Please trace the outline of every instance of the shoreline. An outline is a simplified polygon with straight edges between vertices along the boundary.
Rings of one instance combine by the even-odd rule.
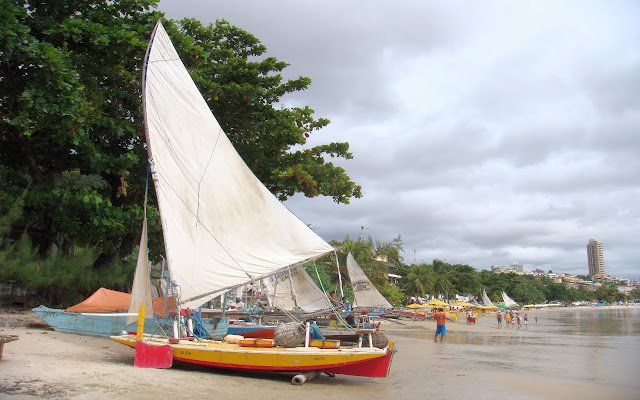
[[[38,317],[30,312],[0,312],[0,335],[19,335],[19,340],[6,344],[0,364],[0,398],[4,393],[10,400],[55,399],[155,399],[173,396],[183,399],[197,399],[221,396],[245,396],[253,398],[277,398],[281,400],[299,400],[300,396],[310,399],[334,397],[338,391],[348,393],[350,400],[378,398],[383,399],[465,398],[484,399],[507,398],[532,399],[553,399],[580,398],[584,400],[608,398],[623,399],[638,399],[640,387],[632,378],[624,378],[617,384],[568,375],[557,375],[543,367],[545,360],[531,361],[542,355],[551,357],[561,348],[547,347],[545,343],[559,335],[548,330],[553,326],[545,316],[556,318],[558,309],[544,309],[526,313],[542,318],[537,326],[531,320],[528,329],[496,328],[495,312],[478,315],[476,324],[468,325],[462,314],[456,322],[447,322],[447,336],[444,343],[434,343],[435,321],[382,321],[382,329],[398,348],[388,377],[379,379],[342,376],[331,377],[323,375],[301,386],[290,384],[291,374],[254,373],[218,370],[181,365],[168,369],[146,369],[134,367],[132,350],[107,338],[71,334],[24,326],[9,327],[3,324],[37,324]],[[636,316],[638,307],[612,306],[608,307],[565,307],[562,311],[632,310]],[[637,336],[620,339],[633,342]],[[518,367],[509,367],[507,361]],[[582,336],[572,336],[582,341]]]

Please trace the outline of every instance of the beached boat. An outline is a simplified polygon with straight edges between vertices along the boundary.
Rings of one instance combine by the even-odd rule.
[[[124,331],[130,332],[136,330],[137,322],[127,322],[128,310],[131,299],[130,294],[104,288],[100,288],[85,300],[66,309],[51,308],[41,305],[31,310],[56,331],[97,336],[107,336],[120,334]],[[167,309],[175,308],[174,298],[154,297],[152,301],[155,313],[145,320],[145,333],[157,334],[172,328],[174,318],[167,318]]]
[[[382,310],[388,310],[392,308],[391,304],[386,299],[377,289],[369,279],[350,252],[348,253],[346,261],[347,270],[351,284],[354,296],[354,307],[381,311],[378,315],[382,314]]]
[[[332,247],[293,214],[259,181],[240,157],[221,128],[186,70],[162,25],[158,22],[152,35],[143,70],[143,101],[145,132],[153,180],[160,212],[168,267],[172,279],[179,287],[179,303],[181,307],[195,307],[217,294],[295,268],[333,251]],[[327,373],[375,377],[387,376],[394,348],[393,342],[382,348],[369,347],[329,348],[311,347],[306,339],[304,347],[256,347],[238,344],[204,340],[182,340],[178,338],[157,338],[139,335],[112,336],[112,340],[136,348],[136,358],[148,352],[168,354],[172,360],[221,368],[241,370]],[[132,309],[146,295],[137,293],[132,298]],[[270,342],[260,342],[260,345],[269,346]],[[162,362],[163,368],[172,365]]]
[[[483,289],[482,294],[482,300],[484,304],[484,306],[492,307],[496,307],[494,303],[490,300],[487,294],[485,289]]]
[[[519,304],[513,300],[503,291],[502,294],[504,305],[510,308],[518,308],[519,306]]]

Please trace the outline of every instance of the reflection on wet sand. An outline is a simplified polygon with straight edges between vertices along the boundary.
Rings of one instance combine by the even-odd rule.
[[[448,333],[444,343],[432,343],[435,322],[415,323],[402,329],[388,327],[389,335],[407,339],[408,343],[400,349],[413,353],[409,357],[425,375],[418,379],[419,374],[406,374],[403,359],[406,354],[399,354],[393,365],[395,371],[404,371],[400,380],[412,381],[414,386],[428,388],[421,382],[439,380],[449,385],[454,382],[463,384],[442,398],[467,397],[492,399],[505,396],[526,399],[563,399],[570,398],[593,399],[640,399],[640,356],[640,307],[624,309],[566,309],[528,312],[532,322],[537,315],[538,323],[533,322],[526,328],[496,328],[494,315],[483,315],[477,321],[477,325],[468,325],[463,321],[447,324]]]

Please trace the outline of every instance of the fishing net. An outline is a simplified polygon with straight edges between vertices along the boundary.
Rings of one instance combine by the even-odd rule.
[[[388,346],[389,342],[388,338],[381,332],[376,332],[371,334],[372,338],[373,347],[383,349]],[[363,335],[363,347],[368,347],[369,345],[369,340],[368,335]]]
[[[305,334],[306,330],[304,326],[297,322],[288,322],[290,323],[285,323],[278,326],[275,331],[275,345],[283,347],[297,347],[304,346],[305,342]]]

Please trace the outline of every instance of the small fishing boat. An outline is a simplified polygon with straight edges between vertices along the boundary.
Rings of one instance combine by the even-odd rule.
[[[127,314],[131,298],[130,294],[104,288],[100,288],[85,300],[66,309],[51,308],[41,305],[31,310],[56,331],[97,336],[107,336],[120,334],[124,331],[130,332],[137,330],[137,321],[127,324]],[[171,330],[174,318],[169,317],[166,310],[175,308],[175,302],[174,298],[152,297],[155,314],[145,320],[145,333],[156,334],[167,330]]]

